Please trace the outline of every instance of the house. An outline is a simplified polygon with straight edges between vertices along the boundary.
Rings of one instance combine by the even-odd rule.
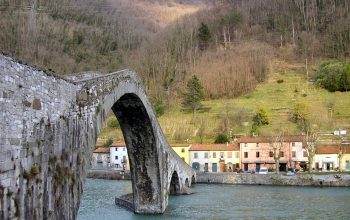
[[[126,148],[126,144],[123,142],[119,142],[117,143],[113,143],[110,147],[110,165],[113,169],[120,170],[130,170],[129,162],[128,157],[127,149]]]
[[[322,146],[317,146],[316,149],[314,160],[314,167],[312,167],[316,170],[323,171],[328,171],[335,170],[339,168],[339,162],[338,158],[339,150],[339,146],[337,145],[320,145]]]
[[[189,158],[190,164],[195,170],[207,172],[231,172],[240,168],[240,159],[239,146],[236,144],[191,144],[189,151]]]
[[[292,168],[297,167],[301,165],[306,165],[307,158],[305,152],[303,148],[303,136],[284,136],[280,137],[280,141],[278,141],[277,137],[269,136],[245,136],[238,139],[240,149],[241,165],[244,171],[252,170],[259,171],[260,167],[266,167],[271,170],[276,170],[276,162],[274,158],[275,152],[276,150],[276,155],[280,155],[279,162],[279,171],[287,171],[288,168]],[[278,149],[274,150],[274,147]]]
[[[110,165],[110,150],[109,148],[105,148],[99,147],[101,148],[97,148],[93,153],[91,163],[91,168],[94,169],[107,169]]]
[[[171,144],[172,149],[178,154],[180,158],[181,158],[188,164],[190,164],[189,157],[189,153],[190,145],[188,144]]]
[[[341,144],[342,155],[340,159],[341,159],[340,162],[340,167],[341,171],[350,171],[350,144],[343,144],[342,146]]]

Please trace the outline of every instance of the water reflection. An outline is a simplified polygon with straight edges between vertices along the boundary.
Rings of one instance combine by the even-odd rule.
[[[78,216],[78,220],[95,220],[100,219],[104,220],[117,219],[182,219],[186,218],[197,219],[253,219],[257,218],[262,219],[293,219],[350,219],[350,188],[331,188],[276,186],[258,186],[236,185],[214,185],[198,184],[193,187],[195,194],[188,196],[171,196],[169,200],[169,205],[167,210],[163,215],[155,216],[149,216],[137,215],[114,205],[114,197],[120,195],[132,192],[131,182],[127,181],[99,180],[88,179],[85,187],[82,201]]]

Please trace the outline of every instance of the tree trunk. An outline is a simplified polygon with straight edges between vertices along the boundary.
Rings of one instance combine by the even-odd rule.
[[[309,164],[308,169],[308,173],[311,173],[312,169],[313,158],[311,157],[309,157],[308,160],[308,166]]]
[[[276,173],[279,174],[279,160],[276,160]]]

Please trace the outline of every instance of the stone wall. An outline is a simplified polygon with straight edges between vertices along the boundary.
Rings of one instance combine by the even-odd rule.
[[[332,174],[326,175],[302,174],[298,174],[294,176],[288,176],[281,174],[248,174],[244,173],[240,174],[230,173],[197,173],[197,183],[208,183],[231,184],[243,184],[266,185],[282,185],[305,186],[350,186],[350,174]]]
[[[121,175],[121,171],[111,170],[89,170],[87,174],[87,178],[99,179],[116,180],[130,180],[131,178],[131,176],[129,172],[122,174]]]
[[[140,78],[134,72],[127,70],[104,75],[96,74],[87,74],[88,79],[81,77],[77,81],[68,80],[17,62],[9,57],[0,55],[0,208],[0,219],[75,219],[79,206],[85,178],[100,129],[109,111],[119,102],[120,106],[115,108],[118,118],[127,121],[122,127],[128,150],[130,161],[135,166],[131,169],[132,173],[135,211],[146,212],[163,212],[167,206],[170,182],[173,173],[175,169],[179,175],[181,190],[185,188],[185,180],[195,176],[194,171],[177,156],[168,145],[160,128],[150,103],[144,91]],[[148,200],[144,201],[144,197],[135,193],[143,190],[150,192]],[[146,209],[138,209],[142,204]],[[137,111],[141,114],[128,114]],[[150,200],[154,206],[147,205]]]

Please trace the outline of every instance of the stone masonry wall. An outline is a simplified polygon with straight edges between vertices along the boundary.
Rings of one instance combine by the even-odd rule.
[[[157,169],[160,169],[161,181],[162,209],[164,210],[167,205],[167,199],[171,175],[175,169],[179,175],[181,187],[184,188],[185,180],[196,175],[193,170],[174,154],[166,141],[150,104],[145,94],[139,77],[131,71],[124,71],[77,81],[66,80],[62,78],[19,63],[8,57],[0,55],[0,200],[0,219],[75,219],[78,210],[84,182],[97,137],[108,112],[116,101],[124,94],[133,93],[140,97],[150,117],[156,139],[157,155],[159,163]]]
[[[303,174],[298,174],[295,176],[286,176],[282,174],[248,174],[244,173],[240,174],[230,173],[197,173],[197,183],[206,183],[243,184],[266,185],[281,185],[304,186],[350,186],[350,174],[333,174],[325,175]]]

